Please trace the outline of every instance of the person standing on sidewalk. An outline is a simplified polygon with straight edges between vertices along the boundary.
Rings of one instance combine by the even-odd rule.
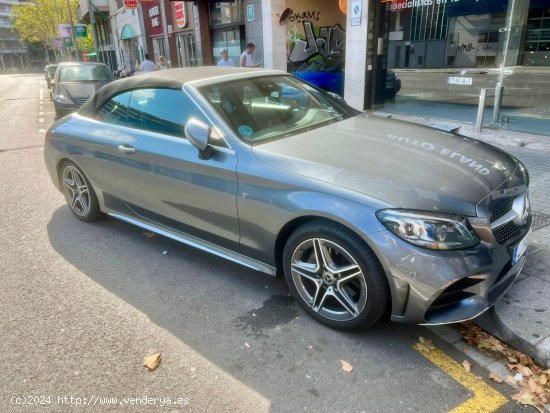
[[[147,52],[144,56],[144,61],[141,63],[140,67],[140,71],[143,72],[151,72],[157,70],[158,70],[157,66],[154,62],[150,60],[150,56]]]
[[[166,62],[164,56],[161,56],[159,57],[158,70],[166,70],[167,68]]]
[[[258,67],[259,65],[254,64],[253,55],[255,49],[255,45],[252,43],[248,43],[246,47],[246,49],[242,54],[240,58],[240,66],[243,67]]]
[[[234,67],[235,65],[232,59],[230,59],[228,55],[228,51],[226,49],[222,49],[220,52],[220,59],[217,64],[217,66],[221,66]]]

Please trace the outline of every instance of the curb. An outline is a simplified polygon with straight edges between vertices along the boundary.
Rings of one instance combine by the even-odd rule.
[[[483,353],[475,347],[471,346],[464,340],[457,327],[452,327],[448,325],[442,325],[440,326],[426,326],[427,329],[433,334],[445,342],[451,345],[456,349],[474,361],[482,367],[495,374],[504,380],[505,383],[519,390],[519,387],[505,380],[506,377],[513,375],[506,365],[503,357],[495,358]],[[544,406],[545,413],[550,413],[550,404]]]

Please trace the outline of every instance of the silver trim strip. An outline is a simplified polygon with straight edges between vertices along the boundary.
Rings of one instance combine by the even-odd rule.
[[[182,243],[199,249],[236,263],[261,272],[274,276],[276,275],[276,268],[269,265],[226,249],[215,245],[206,241],[201,240],[188,234],[184,234],[167,229],[163,229],[151,224],[145,223],[139,220],[117,213],[109,212],[108,215],[118,219],[164,236]]]
[[[517,217],[517,213],[513,210],[510,210],[510,211],[500,218],[493,222],[490,226],[492,230],[503,225],[508,223],[512,221]]]

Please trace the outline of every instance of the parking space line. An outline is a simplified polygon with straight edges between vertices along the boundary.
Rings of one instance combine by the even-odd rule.
[[[508,402],[508,399],[503,395],[484,382],[482,378],[472,373],[466,372],[464,368],[454,360],[438,349],[433,349],[427,352],[421,350],[415,346],[412,346],[421,354],[431,362],[445,372],[452,378],[474,394],[474,396],[465,402],[451,410],[449,413],[492,413]]]

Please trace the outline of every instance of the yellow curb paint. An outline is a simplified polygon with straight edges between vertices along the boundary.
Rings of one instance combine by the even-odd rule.
[[[508,399],[503,395],[484,382],[482,378],[472,373],[467,373],[462,366],[438,349],[429,350],[429,352],[423,351],[415,345],[414,348],[427,359],[446,373],[452,378],[474,394],[474,397],[453,409],[448,413],[492,413],[508,402]]]

